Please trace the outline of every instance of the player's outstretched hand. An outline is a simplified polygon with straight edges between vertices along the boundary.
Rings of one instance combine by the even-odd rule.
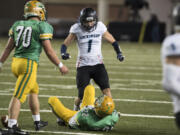
[[[117,54],[117,58],[120,62],[124,61],[125,58],[126,57],[121,54],[123,53],[119,53]]]
[[[64,64],[63,67],[59,68],[61,73],[63,74],[61,75],[67,74],[68,73],[68,69]]]
[[[70,54],[68,53],[62,53],[61,56],[63,60],[66,60],[71,58]]]

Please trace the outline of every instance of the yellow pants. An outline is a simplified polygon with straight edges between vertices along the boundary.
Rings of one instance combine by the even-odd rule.
[[[13,57],[12,65],[11,66],[13,74],[17,77],[17,79],[16,84],[13,96],[19,99],[22,104],[26,99],[26,98],[29,93],[33,93],[37,94],[39,93],[39,89],[36,78],[37,78],[37,63],[34,61],[29,59],[23,58],[17,58]]]
[[[49,105],[53,108],[52,109],[56,116],[64,120],[66,124],[69,122],[70,118],[74,116],[77,112],[78,111],[74,111],[69,109],[65,107],[57,97],[50,97],[48,101]],[[89,85],[85,88],[84,95],[81,106],[80,108],[82,109],[84,107],[88,105],[93,105],[94,107],[95,95],[95,88],[91,85]]]

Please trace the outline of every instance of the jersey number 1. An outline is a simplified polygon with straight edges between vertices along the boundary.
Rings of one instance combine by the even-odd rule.
[[[92,39],[88,41],[88,52],[87,50],[88,54],[91,50],[92,42],[93,40]]]
[[[16,46],[20,45],[19,44],[20,39],[22,36],[23,40],[22,38],[22,43],[23,47],[28,47],[30,45],[31,41],[32,28],[30,27],[26,27],[26,28],[23,26],[19,26],[16,28],[16,32],[18,33],[16,42]]]

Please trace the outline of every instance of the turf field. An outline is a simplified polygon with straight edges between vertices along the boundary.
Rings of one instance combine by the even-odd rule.
[[[44,135],[57,134],[63,135],[70,134],[82,135],[95,134],[128,135],[179,135],[180,133],[176,127],[174,121],[171,102],[169,95],[162,90],[161,83],[161,73],[162,75],[160,59],[160,44],[149,44],[127,43],[120,43],[123,53],[126,57],[124,62],[120,63],[116,58],[116,56],[112,46],[104,42],[102,49],[105,64],[109,75],[112,94],[116,105],[116,109],[122,113],[122,115],[119,121],[111,132],[90,132],[70,129],[66,127],[61,127],[56,124],[56,118],[51,112],[47,102],[49,96],[58,96],[65,105],[66,106],[72,109],[74,98],[77,94],[75,78],[76,74],[75,62],[76,64],[77,49],[74,42],[68,49],[72,57],[69,61],[63,61],[63,63],[67,65],[70,71],[68,75],[62,76],[55,67],[48,59],[44,52],[42,53],[38,70],[38,81],[40,89],[39,97],[41,105],[41,119],[49,122],[48,127],[41,132],[34,132],[33,123],[30,111],[29,111],[27,102],[22,105],[22,110],[20,114],[19,124],[24,129],[28,130],[34,134]],[[0,115],[7,114],[7,109],[14,87],[16,79],[11,72],[10,64],[11,62],[11,58],[10,56],[4,65],[3,70],[0,74]],[[63,42],[59,40],[53,40],[53,46],[59,56],[59,45]],[[0,38],[0,52],[2,52],[7,39]],[[101,91],[96,87],[96,96],[101,95]],[[1,123],[0,127],[2,127]]]

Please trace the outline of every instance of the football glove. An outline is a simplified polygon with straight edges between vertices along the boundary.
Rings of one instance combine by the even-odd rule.
[[[63,60],[66,60],[71,58],[72,57],[68,54],[70,53],[62,53],[61,56]]]
[[[117,58],[120,62],[124,61],[124,57],[125,58],[122,54],[123,53],[119,53],[117,54]]]

